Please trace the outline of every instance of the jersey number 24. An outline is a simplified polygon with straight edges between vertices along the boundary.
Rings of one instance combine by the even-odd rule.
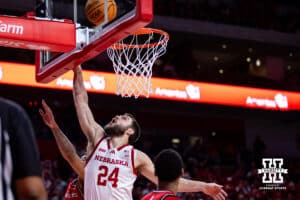
[[[110,174],[109,174],[108,170],[109,171],[107,166],[102,166],[102,165],[97,169],[99,170],[98,179],[98,185],[105,186],[107,185],[107,181],[111,182],[112,183],[112,187],[117,187],[118,178],[119,168],[114,168]]]

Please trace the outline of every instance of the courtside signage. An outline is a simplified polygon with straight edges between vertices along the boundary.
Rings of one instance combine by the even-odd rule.
[[[158,78],[152,78],[152,92],[149,98],[162,99],[177,101],[181,101],[197,103],[203,103],[220,105],[244,107],[257,109],[278,110],[284,111],[293,110],[300,110],[300,93],[275,90],[262,89],[227,85],[178,80]],[[0,62],[0,84],[6,84],[24,86],[46,88],[64,90],[71,90],[73,85],[73,72],[69,71],[63,75],[47,84],[37,83],[35,80],[35,69],[34,65],[29,65],[16,63]],[[115,94],[116,88],[116,83],[115,74],[103,72],[83,70],[84,84],[88,91],[91,92],[109,94]]]

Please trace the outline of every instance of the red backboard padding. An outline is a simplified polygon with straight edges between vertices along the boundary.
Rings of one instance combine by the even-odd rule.
[[[3,46],[15,48],[20,48],[34,50],[45,50],[59,52],[67,52],[75,48],[76,44],[76,38],[75,25],[69,20],[54,21],[52,20],[40,20],[32,18],[23,18],[7,16],[0,16],[0,46]]]

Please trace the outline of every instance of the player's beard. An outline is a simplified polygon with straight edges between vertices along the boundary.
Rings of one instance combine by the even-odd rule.
[[[113,137],[114,136],[122,136],[124,133],[126,129],[125,127],[122,127],[118,125],[111,125],[107,124],[104,128],[104,130],[107,136]]]

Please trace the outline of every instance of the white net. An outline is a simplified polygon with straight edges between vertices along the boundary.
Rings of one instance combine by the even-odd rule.
[[[117,92],[116,90],[117,95],[121,95],[123,97],[129,97],[133,96],[137,98],[141,95],[148,97],[152,91],[151,79],[152,75],[152,68],[154,63],[156,59],[165,53],[169,37],[168,34],[160,30],[144,28],[142,30],[117,43],[113,45],[107,49],[107,53],[113,64],[113,67],[116,74]]]

